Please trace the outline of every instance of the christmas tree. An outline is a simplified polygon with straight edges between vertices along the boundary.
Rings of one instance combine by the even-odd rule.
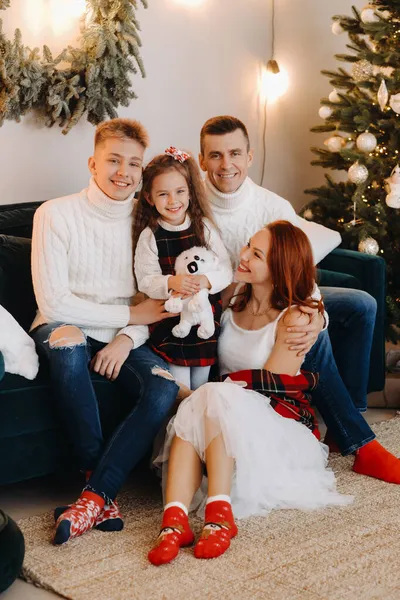
[[[305,191],[315,198],[302,209],[303,216],[341,232],[344,247],[382,256],[387,263],[388,289],[387,293],[388,337],[393,340],[399,339],[395,326],[400,327],[400,0],[383,1],[375,0],[359,11],[353,6],[353,16],[334,15],[332,30],[336,35],[346,32],[349,39],[346,53],[336,55],[336,60],[351,64],[348,68],[341,67],[334,71],[321,71],[328,77],[333,88],[328,98],[322,98],[319,114],[326,122],[313,128],[314,132],[330,132],[324,148],[311,148],[318,157],[311,164],[338,171],[346,171],[345,178],[326,175],[326,182],[323,186]]]

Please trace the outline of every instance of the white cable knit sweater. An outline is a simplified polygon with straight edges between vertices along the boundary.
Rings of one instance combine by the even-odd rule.
[[[44,323],[59,322],[80,327],[86,335],[105,343],[111,342],[118,333],[124,333],[132,339],[136,348],[148,338],[147,326],[127,326],[129,319],[129,306],[136,291],[132,265],[132,224],[133,194],[126,201],[114,201],[103,193],[92,178],[88,188],[79,193],[45,202],[35,213],[32,243],[32,275],[35,294],[39,310],[33,323],[32,328]]]

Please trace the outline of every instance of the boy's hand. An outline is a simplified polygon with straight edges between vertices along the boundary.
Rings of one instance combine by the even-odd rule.
[[[194,279],[198,284],[200,288],[200,290],[203,289],[207,289],[207,290],[211,289],[211,285],[206,275],[202,274],[203,275],[194,275],[193,277]]]
[[[129,306],[130,314],[129,325],[147,325],[155,323],[167,318],[177,316],[176,314],[170,313],[165,310],[165,301],[163,300],[146,299],[136,306]]]
[[[308,314],[310,319],[309,324],[295,327],[288,327],[287,330],[290,334],[284,342],[289,345],[289,350],[296,351],[298,357],[303,356],[309,351],[316,341],[320,332],[324,326],[324,318],[318,310],[307,306],[299,306],[299,309],[304,313]]]
[[[181,294],[192,295],[200,291],[200,285],[196,278],[199,276],[187,275],[177,275],[173,276],[170,276],[168,280],[168,287],[173,290]]]
[[[116,336],[114,340],[108,344],[101,350],[95,354],[91,361],[90,366],[91,370],[105,377],[111,381],[113,381],[118,377],[121,368],[133,347],[133,342],[130,337],[124,334]]]

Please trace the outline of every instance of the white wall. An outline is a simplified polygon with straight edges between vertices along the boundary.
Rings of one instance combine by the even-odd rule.
[[[134,89],[140,97],[127,109],[120,109],[120,115],[141,119],[150,131],[152,143],[147,158],[173,144],[198,153],[198,133],[203,122],[211,116],[224,113],[236,115],[247,123],[256,155],[251,174],[258,183],[261,172],[261,110],[258,94],[258,81],[262,61],[270,57],[271,31],[271,0],[200,0],[197,7],[184,6],[176,0],[149,0],[149,10],[139,9],[143,43],[142,54],[147,72],[147,79],[134,78]],[[289,74],[291,88],[279,102],[268,109],[267,156],[264,185],[290,200],[297,210],[307,199],[303,189],[323,182],[323,170],[309,165],[312,155],[309,148],[322,142],[324,137],[309,133],[310,127],[323,122],[318,118],[319,100],[330,92],[329,80],[320,74],[321,69],[336,68],[339,64],[334,58],[334,53],[343,51],[348,39],[346,35],[334,36],[331,32],[331,15],[350,13],[352,3],[361,8],[365,3],[355,0],[276,0],[276,57]],[[31,114],[22,124],[7,122],[0,130],[0,203],[40,200],[69,193],[85,186],[87,181],[86,161],[91,152],[93,128],[84,120],[65,137],[56,126],[52,129],[37,127]],[[77,24],[53,38],[48,23],[32,20],[39,3],[44,6],[49,0],[14,0],[11,8],[2,13],[9,36],[17,25],[22,27],[24,39],[30,44],[45,42],[58,49],[74,39],[77,33]],[[65,6],[66,0],[51,0]],[[78,3],[84,0],[67,0]]]
[[[149,0],[149,9],[139,9],[138,16],[141,24],[143,45],[142,54],[148,78],[134,77],[134,89],[139,97],[129,108],[120,110],[120,115],[140,119],[149,130],[152,143],[148,153],[148,158],[172,144],[198,153],[199,130],[207,118],[222,113],[235,115],[246,121],[258,155],[252,172],[256,179],[260,171],[260,152],[258,80],[261,63],[269,57],[270,39],[270,0],[202,0],[197,7],[184,6],[176,0]],[[93,127],[83,120],[67,136],[63,136],[57,126],[49,129],[38,126],[31,114],[20,124],[6,122],[0,130],[0,203],[42,200],[70,193],[83,188],[87,184],[88,174],[86,163],[92,149]],[[30,45],[46,43],[52,48],[59,49],[74,39],[78,31],[76,20],[66,32],[53,36],[48,23],[34,17],[39,7],[48,5],[50,0],[14,0],[10,9],[0,13],[9,36],[17,26],[21,27],[24,41]],[[68,4],[66,0],[52,0],[63,8]],[[83,0],[68,0],[77,4]]]
[[[319,74],[322,69],[333,70],[340,66],[348,68],[348,63],[338,63],[333,54],[345,51],[345,45],[349,42],[347,34],[336,36],[331,33],[332,16],[339,14],[350,15],[352,5],[362,8],[367,3],[359,0],[336,0],[332,3],[325,0],[276,0],[276,57],[289,74],[290,87],[286,95],[276,104],[268,107],[267,151],[266,176],[263,184],[291,201],[296,210],[312,198],[302,193],[304,189],[322,184],[324,180],[324,170],[317,167],[311,167],[310,162],[314,157],[310,150],[310,146],[320,146],[330,134],[314,134],[309,131],[311,127],[323,123],[318,114],[321,98],[327,96],[332,89],[328,78]]]

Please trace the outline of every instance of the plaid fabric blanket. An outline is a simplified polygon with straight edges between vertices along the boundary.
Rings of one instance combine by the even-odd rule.
[[[301,371],[300,375],[292,376],[284,374],[276,374],[263,369],[254,369],[252,370],[244,370],[217,377],[214,381],[224,381],[228,378],[234,382],[240,383],[242,387],[255,391],[268,397],[273,408],[277,412],[283,417],[295,419],[308,427],[318,440],[321,438],[315,413],[310,404],[310,392],[318,385],[318,374],[305,371]]]

